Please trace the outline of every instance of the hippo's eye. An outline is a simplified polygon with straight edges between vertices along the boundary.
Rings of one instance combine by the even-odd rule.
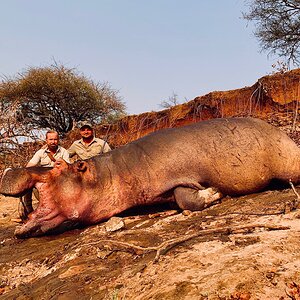
[[[83,161],[79,161],[77,164],[77,169],[79,172],[83,172],[87,170],[87,163]]]

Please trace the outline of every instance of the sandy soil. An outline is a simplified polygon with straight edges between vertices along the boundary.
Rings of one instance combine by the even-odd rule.
[[[125,227],[116,231],[108,232],[104,223],[87,228],[71,230],[62,234],[22,240],[14,238],[13,233],[17,223],[13,220],[18,217],[18,200],[13,198],[0,197],[0,299],[158,299],[300,299],[300,211],[293,209],[296,196],[290,189],[282,191],[269,191],[237,198],[225,198],[223,202],[201,212],[187,213],[165,207],[156,208],[149,214],[151,207],[138,212],[132,212],[118,220],[124,221]]]

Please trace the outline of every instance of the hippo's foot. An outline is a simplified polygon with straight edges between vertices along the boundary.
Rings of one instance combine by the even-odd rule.
[[[184,187],[177,187],[174,191],[175,198],[178,205],[181,209],[185,210],[189,210],[193,211],[202,210],[214,204],[220,199],[224,196],[216,189],[214,188],[209,188],[202,190],[197,190],[192,188]]]

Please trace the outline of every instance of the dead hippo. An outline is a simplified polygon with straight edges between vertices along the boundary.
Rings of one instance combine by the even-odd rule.
[[[300,151],[296,144],[284,133],[261,120],[250,118],[231,118],[227,119],[215,119],[173,129],[166,129],[158,131],[112,151],[85,161],[79,161],[69,165],[62,160],[57,162],[52,170],[46,170],[41,167],[21,168],[8,170],[2,179],[0,191],[3,195],[19,196],[35,186],[39,190],[40,200],[37,209],[30,214],[28,220],[14,232],[19,238],[41,235],[71,221],[83,224],[94,224],[107,219],[131,207],[166,201],[175,201],[181,209],[200,210],[208,206],[223,195],[240,195],[256,192],[265,188],[274,178],[285,182],[292,181],[298,184],[300,177]]]

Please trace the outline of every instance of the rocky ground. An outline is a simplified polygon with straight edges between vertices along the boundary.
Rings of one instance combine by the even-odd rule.
[[[297,205],[296,194],[290,189],[280,191],[269,191],[237,198],[226,198],[220,203],[201,212],[183,212],[167,206],[136,211],[132,211],[125,216],[91,227],[72,230],[62,234],[22,240],[14,239],[13,232],[17,224],[14,219],[18,217],[18,199],[2,197],[0,203],[0,299],[128,299],[293,299],[300,299],[300,210],[294,209]]]

